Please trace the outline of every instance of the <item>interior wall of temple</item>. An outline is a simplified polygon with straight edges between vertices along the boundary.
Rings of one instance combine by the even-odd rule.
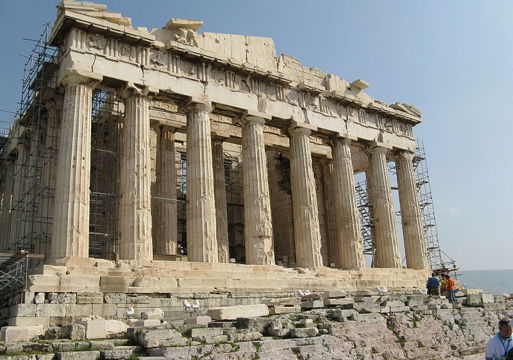
[[[293,232],[292,197],[291,193],[290,174],[290,162],[288,158],[276,151],[267,150],[267,156],[270,194],[271,202],[271,212],[273,227],[273,237],[274,241],[275,257],[278,264],[293,264],[295,261],[295,252]]]

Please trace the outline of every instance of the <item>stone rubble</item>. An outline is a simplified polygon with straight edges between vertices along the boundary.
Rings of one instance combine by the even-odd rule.
[[[495,333],[498,321],[501,317],[513,315],[513,299],[480,294],[459,298],[457,303],[450,304],[446,298],[409,293],[383,294],[333,294],[312,294],[309,300],[320,300],[345,299],[344,304],[327,306],[298,313],[291,313],[254,317],[254,307],[247,308],[249,317],[240,317],[233,321],[211,321],[207,316],[199,316],[188,321],[172,321],[168,324],[163,321],[159,327],[131,327],[125,333],[130,342],[120,339],[94,340],[67,340],[61,339],[42,342],[10,342],[0,346],[0,359],[5,358],[22,360],[71,359],[178,359],[342,359],[374,360],[409,359],[463,359],[468,360],[481,359],[487,339]],[[65,327],[61,333],[47,330],[43,335],[35,336],[33,340],[60,336],[85,338],[86,328],[82,323]],[[153,313],[158,315],[160,309],[154,309]],[[84,319],[90,322],[102,319]],[[242,312],[240,307],[235,311]]]

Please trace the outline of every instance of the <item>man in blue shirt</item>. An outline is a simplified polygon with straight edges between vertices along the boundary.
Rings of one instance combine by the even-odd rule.
[[[499,332],[491,338],[488,342],[485,357],[486,360],[499,360],[506,359],[508,355],[509,350],[513,349],[513,345],[512,328],[513,322],[508,319],[503,319],[499,321]]]
[[[440,296],[440,282],[438,278],[438,277],[435,276],[435,273],[432,273],[432,276],[428,279],[427,283],[428,295],[433,295]]]

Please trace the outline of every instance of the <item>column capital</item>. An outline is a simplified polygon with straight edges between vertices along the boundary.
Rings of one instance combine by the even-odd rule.
[[[334,135],[330,137],[328,143],[331,147],[333,147],[337,144],[335,143],[340,143],[344,145],[350,145],[356,140],[351,138],[337,135]]]
[[[222,144],[227,138],[222,136],[214,135],[212,135],[211,138],[212,144]]]
[[[128,82],[125,87],[120,90],[117,92],[121,97],[125,99],[134,96],[148,97],[151,98],[151,97],[159,92],[159,90],[155,88],[146,86],[140,86],[131,82]]]
[[[202,98],[190,97],[182,106],[182,108],[184,112],[199,111],[205,111],[210,113],[212,112],[214,108],[212,104],[208,98]]]
[[[398,156],[406,159],[412,162],[415,155],[413,152],[405,150],[399,150],[397,154]]]
[[[389,149],[380,145],[375,144],[371,144],[370,146],[370,150],[371,154],[386,154],[389,150]]]
[[[159,123],[158,127],[162,130],[174,133],[176,132],[176,128],[172,126],[160,123]]]
[[[302,135],[307,136],[311,135],[312,131],[312,129],[306,127],[302,127],[294,125],[295,126],[290,127],[289,129],[289,133],[292,135]]]
[[[68,85],[73,85],[82,84],[87,85],[93,88],[97,86],[103,79],[103,76],[96,73],[74,69],[65,69],[63,73],[59,75],[58,83],[65,86]]]
[[[238,121],[240,125],[251,124],[265,125],[266,121],[267,120],[263,118],[258,116],[252,115],[243,115]]]
[[[242,114],[241,119],[252,121],[264,122],[268,121],[272,119],[272,116],[266,113],[261,112],[252,110],[247,110]]]

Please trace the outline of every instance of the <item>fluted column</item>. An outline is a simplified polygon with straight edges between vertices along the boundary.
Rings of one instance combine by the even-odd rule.
[[[152,214],[154,227],[154,236],[153,240],[154,248],[154,253],[160,255],[176,255],[177,251],[177,220],[176,181],[177,177],[176,173],[175,154],[175,138],[174,129],[162,125],[158,134],[157,143],[156,186],[154,213]]]
[[[188,261],[218,263],[218,254],[216,230],[216,219],[213,170],[211,141],[210,118],[211,108],[210,104],[200,103],[194,103],[189,106],[187,113],[187,139],[186,143],[187,157],[187,202],[186,206],[187,226],[187,245]]]
[[[62,115],[56,182],[56,188],[54,206],[54,215],[52,231],[51,258],[69,257],[88,257],[89,251],[89,228],[91,140],[92,92],[96,83],[90,80],[79,78],[70,78],[65,80],[65,92]]]
[[[255,116],[247,116],[241,121],[242,129],[242,148],[244,183],[244,223],[246,264],[257,264],[270,265],[275,263],[272,233],[272,223],[267,164],[263,134],[263,127],[265,120]]]
[[[24,188],[24,167],[23,165],[26,160],[27,152],[27,147],[20,138],[20,142],[16,146],[16,158],[14,168],[14,185],[11,203],[11,211],[9,232],[10,230],[9,239],[6,248],[10,251],[14,251],[18,250],[17,245],[19,233],[21,232],[21,227],[20,220],[23,215],[20,210],[21,207],[22,195]]]
[[[359,269],[364,267],[364,263],[362,241],[360,230],[360,222],[358,210],[356,206],[354,176],[351,152],[350,147],[351,139],[335,139],[333,149],[333,178],[335,206],[335,213],[338,217],[337,226],[337,238],[339,246],[337,246],[336,263],[337,266],[345,269]]]
[[[123,125],[122,136],[120,166],[120,189],[119,218],[120,246],[119,253],[120,259],[148,261],[153,258],[152,239],[151,196],[150,140],[149,97],[135,91],[131,94],[125,94],[125,120]]]
[[[397,155],[396,166],[401,213],[403,236],[407,267],[415,269],[429,269],[427,257],[427,251],[425,242],[418,195],[413,166],[413,159],[414,155],[412,152],[402,151]]]
[[[8,247],[10,231],[11,211],[11,204],[14,188],[14,164],[11,159],[7,159],[4,163],[5,168],[4,181],[2,193],[2,197],[0,221],[0,251],[6,252],[7,247]]]
[[[230,261],[229,250],[228,224],[227,215],[227,206],[226,191],[225,174],[223,148],[223,140],[219,138],[212,139],[213,168],[214,178],[215,201],[216,215],[216,232],[218,248],[218,262],[226,263]]]
[[[317,204],[315,184],[309,140],[311,130],[304,128],[297,127],[290,130],[291,139],[290,143],[291,167],[291,179],[293,202],[294,230],[294,235],[296,251],[296,265],[302,267],[311,267],[322,266],[322,258],[320,250],[321,244]]]
[[[371,177],[370,198],[372,209],[375,239],[375,253],[374,266],[381,268],[401,268],[401,261],[397,235],[394,209],[393,207],[390,180],[386,157],[387,148],[376,146],[371,149],[370,164],[370,171],[369,173]]]

